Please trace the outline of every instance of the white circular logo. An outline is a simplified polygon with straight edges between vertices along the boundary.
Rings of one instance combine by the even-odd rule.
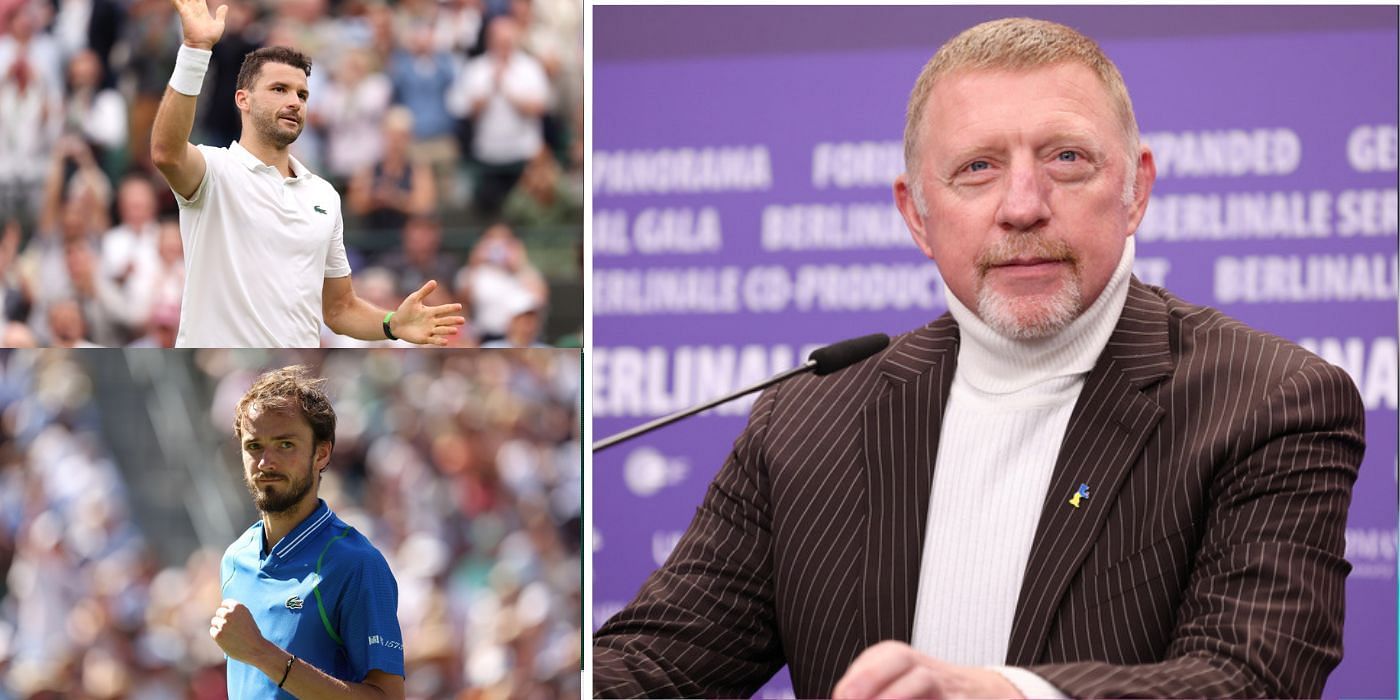
[[[681,461],[668,459],[664,454],[652,448],[642,447],[631,452],[626,459],[624,466],[624,478],[629,490],[638,496],[650,496],[665,487],[679,482],[685,475],[685,465]]]

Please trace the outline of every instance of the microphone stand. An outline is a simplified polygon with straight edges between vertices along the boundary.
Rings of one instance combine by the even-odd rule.
[[[817,360],[809,359],[801,365],[705,403],[682,410],[653,420],[596,442],[592,445],[592,452],[597,452],[624,441],[643,434],[737,398],[755,392],[799,374],[814,370],[817,366]]]

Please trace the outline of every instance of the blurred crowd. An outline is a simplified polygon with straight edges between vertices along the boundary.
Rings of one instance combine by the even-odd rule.
[[[578,353],[554,351],[432,353],[372,350],[365,353],[200,351],[195,361],[213,399],[205,425],[232,445],[232,407],[259,372],[299,361],[325,377],[339,420],[335,450],[320,493],[338,515],[365,534],[384,554],[396,576],[406,657],[407,697],[469,700],[578,698],[581,662],[581,506]],[[218,563],[227,542],[206,543],[174,561],[163,562],[153,553],[161,532],[141,532],[130,514],[149,467],[118,464],[105,444],[90,394],[93,383],[71,353],[12,352],[0,358],[0,700],[62,698],[196,700],[224,698],[223,657],[208,636],[208,621],[219,601]],[[238,468],[211,458],[208,470]]]
[[[291,149],[293,155],[342,193],[346,241],[359,294],[391,308],[430,277],[440,282],[429,303],[463,302],[470,322],[455,345],[579,345],[583,298],[551,299],[545,277],[530,256],[542,246],[571,246],[578,252],[555,276],[582,277],[582,0],[229,0],[225,33],[214,49],[190,140],[226,148],[241,131],[234,96],[237,72],[245,53],[264,45],[290,45],[312,56],[306,129]],[[170,347],[177,333],[184,268],[175,199],[149,159],[150,130],[181,42],[180,24],[170,0],[0,0],[0,304],[5,316],[0,345]],[[542,333],[551,304],[577,318],[576,327]],[[549,232],[572,231],[566,243]]]

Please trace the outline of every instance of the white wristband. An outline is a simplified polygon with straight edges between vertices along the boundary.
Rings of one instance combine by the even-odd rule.
[[[212,50],[198,49],[182,44],[179,49],[174,71],[169,82],[170,87],[180,94],[191,96],[197,96],[200,92],[212,53]]]

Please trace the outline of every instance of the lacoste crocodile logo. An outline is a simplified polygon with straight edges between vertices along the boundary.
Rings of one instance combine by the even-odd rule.
[[[327,211],[318,205],[313,206],[313,210],[324,215],[328,213]]]
[[[290,610],[298,610],[303,608],[303,600],[296,596],[292,596],[286,601],[285,606]]]

